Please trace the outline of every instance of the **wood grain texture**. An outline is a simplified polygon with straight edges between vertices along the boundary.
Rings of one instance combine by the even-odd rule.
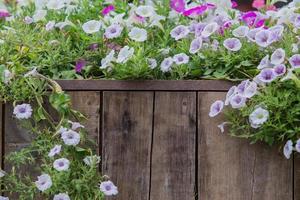
[[[79,91],[77,92],[68,92],[68,93],[71,97],[72,104],[72,108],[80,112],[85,115],[87,119],[83,124],[88,133],[89,137],[97,146],[98,147],[99,146],[100,124],[100,104],[101,106],[100,97],[100,92],[95,92]],[[97,147],[97,152],[99,155],[99,150]]]
[[[57,80],[64,90],[75,91],[120,91],[124,90],[131,91],[227,91],[233,84],[228,81],[204,80],[148,80],[144,81],[138,80],[133,80],[129,81],[123,80]]]
[[[150,200],[190,200],[195,199],[195,165],[196,133],[196,92],[186,92],[182,93],[178,92],[155,92],[155,99],[154,124],[153,143],[151,189]]]
[[[153,92],[104,92],[103,97],[103,139],[102,158],[103,156],[102,169],[103,173],[111,177],[111,179],[118,187],[119,191],[119,195],[111,199],[124,200],[148,200],[150,176],[150,157],[151,147],[152,125],[153,99]]]
[[[294,156],[294,200],[300,200],[300,155],[299,153],[295,153]]]
[[[208,117],[209,110],[211,103],[219,99],[224,99],[225,93],[203,93],[199,92],[199,120],[198,124],[199,136],[198,161],[199,199],[220,200],[218,199],[227,200],[293,200],[293,171],[292,160],[288,161],[283,157],[282,153],[277,151],[278,147],[271,148],[264,144],[248,145],[249,141],[231,137],[226,134],[221,134],[217,127],[223,120],[222,116],[212,119]]]

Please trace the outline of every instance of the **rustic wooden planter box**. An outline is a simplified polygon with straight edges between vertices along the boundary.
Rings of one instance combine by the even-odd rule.
[[[123,200],[272,200],[293,200],[300,199],[300,171],[298,159],[294,158],[290,160],[283,159],[282,152],[278,152],[278,147],[271,148],[263,144],[248,145],[248,141],[230,137],[225,134],[221,134],[217,125],[223,121],[222,117],[214,119],[209,118],[208,114],[211,103],[218,99],[223,99],[231,84],[223,81],[107,81],[78,80],[74,81],[58,81],[62,86],[72,97],[73,107],[87,115],[90,119],[85,123],[91,138],[97,141],[99,153],[102,157],[101,171],[106,174],[118,185],[120,194],[112,199]],[[11,116],[13,109],[9,106],[2,106],[2,150],[1,155],[24,146],[30,142],[29,135],[19,130]],[[7,168],[6,163],[2,162],[2,167]]]

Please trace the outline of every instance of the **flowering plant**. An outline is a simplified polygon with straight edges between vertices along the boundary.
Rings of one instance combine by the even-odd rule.
[[[1,189],[9,195],[19,194],[19,199],[34,199],[40,197],[59,199],[103,199],[105,195],[117,195],[118,189],[106,176],[101,176],[97,171],[100,160],[93,152],[83,126],[78,122],[85,117],[71,108],[69,95],[65,94],[53,79],[73,79],[94,78],[117,79],[212,79],[243,80],[239,85],[230,89],[225,102],[218,100],[212,106],[209,115],[213,117],[220,113],[225,105],[229,105],[233,108],[226,111],[227,121],[220,125],[221,130],[227,124],[231,126],[230,133],[235,136],[249,138],[254,142],[261,140],[270,144],[288,140],[283,152],[288,158],[293,150],[300,151],[300,141],[297,141],[298,133],[299,97],[298,93],[299,83],[297,68],[300,68],[299,41],[297,36],[300,25],[299,2],[295,1],[280,10],[273,5],[279,1],[255,1],[253,5],[260,11],[241,12],[235,9],[236,2],[228,0],[208,0],[204,2],[196,0],[190,3],[181,0],[145,1],[135,1],[131,3],[121,0],[18,0],[5,4],[0,3],[0,97],[3,102],[13,102],[14,108],[13,116],[35,136],[31,145],[18,152],[13,153],[6,158],[13,166],[9,172],[1,171]],[[19,173],[18,169],[25,164],[34,164],[39,166],[39,175],[33,178]],[[59,116],[59,120],[54,120],[48,109],[43,105],[46,99]],[[297,143],[294,149],[293,144]]]

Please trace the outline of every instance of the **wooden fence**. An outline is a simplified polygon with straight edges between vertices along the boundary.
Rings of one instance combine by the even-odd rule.
[[[221,116],[215,119],[208,118],[209,110],[211,103],[218,99],[224,99],[225,94],[231,84],[227,82],[217,81],[87,81],[58,81],[62,86],[72,97],[73,107],[87,115],[89,119],[85,124],[92,139],[98,143],[98,152],[102,157],[101,169],[103,173],[109,175],[119,188],[119,196],[108,199],[125,200],[264,200],[300,200],[300,172],[298,155],[287,161],[277,147],[271,148],[263,144],[248,145],[248,141],[231,137],[225,134],[221,134],[216,125],[224,121]],[[21,148],[30,143],[30,136],[16,126],[16,122],[12,118],[12,106],[2,106],[2,142],[1,155]],[[3,161],[4,168],[8,167]]]

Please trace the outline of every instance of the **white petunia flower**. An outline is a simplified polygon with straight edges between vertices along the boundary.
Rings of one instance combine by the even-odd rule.
[[[101,60],[101,64],[100,69],[105,69],[111,66],[112,65],[111,62],[115,61],[115,56],[114,58],[115,54],[115,50],[111,50],[111,51],[106,57]]]
[[[169,57],[167,58],[165,58],[162,62],[160,66],[162,72],[168,72],[170,71],[174,61],[173,62],[173,58]]]
[[[8,197],[0,196],[0,200],[9,200],[9,198]]]
[[[188,27],[183,25],[180,25],[176,27],[170,32],[172,38],[176,39],[174,40],[179,40],[184,38],[187,37],[187,36],[189,33],[190,32]]]
[[[100,157],[95,155],[96,156],[86,156],[83,160],[86,165],[91,166],[93,164],[99,164],[101,160]]]
[[[29,119],[32,115],[32,109],[30,104],[20,104],[22,105],[18,105],[14,107],[14,109],[13,113],[17,119]]]
[[[55,195],[53,199],[54,200],[70,200],[70,198],[68,194],[64,193],[60,193],[60,194]]]
[[[108,27],[106,29],[104,34],[106,38],[110,39],[114,38],[118,38],[121,34],[123,29],[119,24],[113,24]]]
[[[38,180],[36,181],[35,182],[36,187],[41,191],[43,192],[50,188],[52,186],[52,182],[51,177],[47,174],[43,174],[39,176],[38,175]]]
[[[285,51],[281,48],[278,49],[277,48],[271,56],[271,63],[275,65],[282,64],[284,62],[285,58]]]
[[[47,8],[51,10],[51,9],[53,10],[57,10],[61,9],[65,7],[65,4],[63,0],[49,0],[46,6],[47,6]]]
[[[55,21],[50,21],[46,24],[45,29],[46,31],[50,31],[54,29],[55,27]]]
[[[33,23],[34,20],[32,20],[34,19],[28,16],[27,15],[24,19],[25,24],[29,24],[28,25]]]
[[[117,195],[118,193],[118,188],[112,183],[114,182],[109,181],[105,181],[101,183],[100,186],[100,191],[104,193],[107,196]]]
[[[34,0],[35,4],[35,8],[38,10],[43,9],[45,8],[48,2],[48,0]]]
[[[62,22],[57,22],[59,23],[55,24],[55,27],[59,28],[61,30],[65,28],[67,26],[75,26],[72,22],[66,19],[66,20]]]
[[[118,63],[123,63],[123,64],[127,62],[134,54],[134,48],[130,48],[129,46],[126,46],[122,48],[119,53],[116,61]]]
[[[232,32],[233,36],[237,37],[242,38],[246,37],[249,31],[249,27],[247,26],[239,26],[239,27],[233,30]]]
[[[61,147],[63,146],[59,145],[55,145],[50,151],[48,155],[49,157],[53,157],[61,152]]]
[[[285,145],[283,149],[284,156],[288,159],[290,159],[291,156],[293,152],[293,142],[290,140],[288,140]]]
[[[202,36],[202,37],[206,38],[211,36],[213,34],[219,29],[219,25],[215,22],[213,22],[211,23],[206,25],[203,30],[201,34]]]
[[[300,139],[298,139],[295,146],[295,150],[299,153],[300,153]]]
[[[85,33],[86,33],[90,34],[95,33],[99,31],[102,25],[100,21],[95,20],[91,20],[87,22],[82,25],[82,27]]]
[[[5,69],[4,72],[4,80],[3,80],[5,84],[8,84],[13,77],[13,73],[12,73],[7,69]]]
[[[224,104],[227,106],[228,105],[229,105],[231,98],[237,94],[238,92],[237,91],[237,87],[236,86],[232,86],[229,90],[226,95],[226,99]]]
[[[138,16],[147,18],[148,17],[152,17],[155,13],[155,11],[153,7],[151,6],[147,6],[143,5],[138,7],[137,7],[135,11],[135,12]]]
[[[201,37],[197,37],[199,38],[196,38],[191,42],[189,51],[191,54],[195,54],[196,53],[201,49],[202,45],[203,42]]]
[[[182,53],[174,55],[173,59],[176,64],[178,65],[187,64],[189,61],[189,55],[188,57],[185,53]]]
[[[53,167],[58,171],[66,171],[68,170],[70,165],[70,161],[68,159],[64,158],[60,158],[60,159],[55,160],[53,164]]]
[[[144,29],[135,27],[133,28],[132,28],[128,35],[130,38],[131,39],[138,42],[143,42],[147,40],[147,31]]]
[[[224,106],[224,102],[220,100],[215,101],[213,104],[212,104],[210,108],[209,117],[214,117],[218,115],[223,110]]]
[[[85,128],[83,125],[78,122],[73,122],[69,120],[68,123],[72,124],[71,125],[71,129],[75,131],[76,129],[81,128]]]
[[[224,122],[220,124],[217,126],[220,130],[222,134],[223,133],[225,132],[225,125],[229,123],[228,122]]]
[[[153,69],[157,67],[157,63],[156,59],[152,58],[148,58],[147,61],[150,68]]]
[[[260,62],[260,63],[257,68],[257,69],[261,69],[259,70],[270,67],[272,66],[269,59],[269,55],[266,55]]]
[[[44,20],[47,14],[47,11],[45,10],[37,10],[33,16],[34,17],[32,17],[34,22],[36,22]]]
[[[242,46],[242,44],[239,39],[235,38],[230,38],[226,39],[223,43],[224,47],[230,51],[231,51],[235,52],[240,50]]]
[[[246,104],[246,97],[244,97],[238,94],[237,94],[233,96],[232,96],[229,102],[231,103],[229,104],[233,107],[231,108],[238,109],[244,107]]]
[[[268,120],[269,116],[269,112],[267,110],[260,107],[257,108],[250,114],[249,119],[250,122],[252,127],[254,128],[258,128],[262,125]]]
[[[75,146],[79,144],[80,140],[80,134],[72,130],[68,130],[64,132],[61,135],[61,137],[65,144],[69,146]]]

